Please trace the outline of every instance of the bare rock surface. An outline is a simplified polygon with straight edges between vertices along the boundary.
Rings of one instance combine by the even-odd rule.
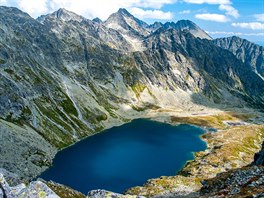
[[[15,186],[10,186],[6,180],[3,174],[1,173],[0,172],[0,197],[7,198],[54,198],[59,198],[59,196],[55,193],[44,183],[40,181],[36,181],[30,182],[28,186],[27,186],[23,183],[19,184]],[[5,170],[1,170],[1,172],[2,172],[6,175],[6,171]]]

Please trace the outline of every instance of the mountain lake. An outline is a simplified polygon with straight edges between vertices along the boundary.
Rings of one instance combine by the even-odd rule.
[[[48,169],[40,175],[40,178],[53,181],[68,186],[85,194],[90,190],[103,189],[120,193],[131,187],[142,185],[149,179],[164,176],[176,175],[179,170],[184,166],[187,161],[194,158],[193,153],[206,149],[206,143],[199,138],[206,130],[195,126],[183,124],[175,126],[145,119],[138,119],[126,124],[108,129],[95,135],[89,137],[57,153],[53,162],[53,166]]]

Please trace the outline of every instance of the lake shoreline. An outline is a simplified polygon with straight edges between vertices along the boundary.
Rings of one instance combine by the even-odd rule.
[[[264,140],[264,125],[258,122],[260,115],[229,112],[212,116],[198,116],[192,119],[184,117],[173,117],[172,120],[183,121],[184,119],[187,124],[206,125],[206,127],[212,126],[218,130],[218,132],[208,133],[205,134],[201,137],[207,142],[208,148],[204,151],[195,153],[195,158],[187,163],[179,173],[175,176],[157,178],[148,180],[143,186],[139,186],[129,189],[126,194],[146,196],[146,197],[157,196],[184,196],[199,191],[202,186],[201,182],[206,179],[214,178],[217,174],[245,166],[249,164],[254,160],[254,156],[261,148],[262,143]],[[225,121],[236,122],[242,121],[248,123],[248,125],[233,126],[225,125]],[[236,142],[238,138],[242,142]]]
[[[163,123],[146,119],[137,119],[118,127],[114,127],[92,136],[79,142],[73,146],[66,149],[58,153],[54,160],[54,166],[50,168],[38,177],[47,180],[52,180],[59,183],[65,184],[84,193],[89,190],[99,189],[105,189],[121,193],[126,189],[137,184],[142,184],[148,179],[161,175],[171,175],[181,170],[187,162],[194,159],[194,153],[206,149],[206,143],[200,138],[206,131],[200,127],[184,124],[175,126],[167,123]],[[104,183],[112,177],[106,175],[112,175],[117,178],[128,181],[115,184],[121,187],[114,187],[115,178],[112,178],[108,188]],[[87,186],[78,189],[77,184],[86,183]],[[67,170],[76,171],[68,176]],[[76,176],[75,180],[73,175],[78,175],[78,182]],[[94,174],[100,170],[100,175]],[[82,180],[83,177],[91,178]],[[89,188],[89,183],[94,186]],[[94,171],[92,166],[97,167]],[[70,181],[74,181],[71,186]],[[104,177],[101,181],[97,181]],[[82,174],[78,173],[80,170]]]
[[[165,110],[151,111],[147,113],[137,113],[131,116],[130,114],[126,119],[130,121],[134,119],[141,118],[154,120],[159,122],[163,122],[174,125],[181,123],[190,124],[207,129],[212,126],[207,126],[212,122],[213,128],[217,129],[220,133],[222,130],[224,125],[220,123],[215,122],[215,120],[209,119],[208,123],[201,122],[200,118],[211,116],[213,117],[217,117],[222,114],[235,114],[232,112],[238,112],[237,115],[249,115],[249,117],[253,115],[254,119],[259,120],[256,117],[261,114],[252,110],[244,109],[240,110],[233,109],[226,111],[215,110],[211,111],[191,112],[181,112],[169,111]],[[179,183],[189,183],[190,188],[188,192],[202,188],[200,183],[201,179],[198,178],[198,181],[195,179],[191,181],[182,182],[187,179],[184,176],[182,179],[174,178],[176,176],[172,176],[174,181],[179,181]],[[130,194],[147,195],[145,196],[151,195],[145,184],[145,186],[142,188],[147,190],[139,190],[135,188],[132,189],[126,192]],[[111,121],[106,124],[106,128],[110,128],[116,126],[122,125],[125,122],[117,121]],[[241,120],[245,121],[247,116],[243,118],[236,118],[240,116],[236,116],[226,117],[229,118],[225,120]],[[183,119],[179,122],[173,122],[171,118],[176,116]],[[169,192],[173,192],[173,190],[164,188],[165,189],[160,192],[153,191],[157,194],[162,193],[164,191]],[[195,162],[197,157],[201,154],[194,153],[195,157],[194,162]],[[202,137],[204,141],[208,141],[208,137]],[[261,124],[264,122],[262,121],[255,121],[256,123]],[[187,117],[194,118],[196,119],[190,121]],[[195,166],[188,162],[188,167]],[[195,174],[191,177],[195,178]],[[209,151],[209,155],[210,153],[212,151]],[[162,186],[158,186],[162,188]],[[68,187],[64,187],[65,189]],[[215,171],[218,172],[220,171]],[[156,179],[151,179],[154,180]]]

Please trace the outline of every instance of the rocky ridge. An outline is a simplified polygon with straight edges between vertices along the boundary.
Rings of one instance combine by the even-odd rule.
[[[192,21],[188,20],[179,20],[179,21],[175,23],[173,22],[167,22],[162,26],[166,29],[170,29],[170,28],[181,31],[187,30],[189,32],[194,36],[197,38],[212,40],[212,36],[211,38],[207,33],[194,23]]]
[[[225,38],[221,38],[213,40],[214,43],[224,49],[226,49],[232,52],[236,57],[244,62],[244,63],[258,74],[263,77],[264,77],[264,58],[263,60],[264,53],[264,49],[263,47],[248,41],[235,36],[231,37]]]

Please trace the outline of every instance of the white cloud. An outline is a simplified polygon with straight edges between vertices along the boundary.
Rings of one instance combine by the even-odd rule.
[[[7,3],[7,1],[5,0],[0,0],[0,5],[6,5]]]
[[[168,4],[172,4],[178,1],[176,0],[135,0],[130,2],[135,5],[133,6],[138,7],[151,8],[156,9],[160,9],[163,5]]]
[[[172,4],[178,1],[176,0],[9,0],[6,2],[8,6],[14,6],[28,13],[33,17],[36,17],[40,15],[50,13],[59,9],[60,8],[64,8],[91,19],[91,18],[98,17],[103,20],[107,19],[109,15],[115,12],[120,8],[132,9],[136,7],[151,10],[157,15],[162,11],[158,12],[164,5],[168,4]],[[7,0],[0,0],[0,4],[2,4]],[[164,16],[168,17],[168,13]]]
[[[167,19],[171,19],[173,18],[173,14],[170,12],[164,12],[160,10],[145,10],[138,8],[134,8],[130,9],[131,13],[137,17],[143,19],[147,18],[148,19],[160,19],[164,20]]]
[[[190,14],[191,12],[191,10],[184,10],[180,12],[178,13],[180,14]]]
[[[231,1],[229,0],[184,0],[184,2],[196,4],[205,4],[203,3],[212,4],[231,4]]]
[[[260,37],[264,36],[264,33],[243,33],[243,35],[250,36],[262,36]]]
[[[218,14],[214,14],[206,13],[204,14],[197,14],[196,13],[195,18],[209,21],[224,22],[226,22],[230,20],[224,15]]]
[[[259,30],[264,30],[264,23],[254,22],[251,22],[247,23],[232,23],[232,26],[246,29]]]
[[[260,37],[264,36],[264,33],[249,33],[233,32],[217,31],[214,32],[206,31],[208,34],[213,35],[225,35],[229,36],[233,35],[242,36],[262,36]]]
[[[238,10],[231,6],[232,3],[231,0],[182,0],[187,3],[198,4],[213,4],[220,5],[219,8],[221,11],[225,11],[225,14],[231,16],[235,18],[237,18],[239,17],[239,13]],[[229,20],[225,15],[215,14],[204,14],[202,15],[196,15],[196,19],[197,18],[205,20],[210,20],[210,16],[211,18],[212,16],[211,21],[224,22],[225,22]]]
[[[232,16],[232,17],[236,18],[240,17],[239,16],[238,10],[231,6],[232,5],[227,5],[221,4],[219,7],[220,10],[225,11],[226,11],[226,15]]]
[[[254,16],[258,22],[259,21],[264,22],[264,14],[255,14]]]
[[[39,15],[39,13],[44,13],[48,11],[47,4],[47,0],[37,0],[39,1],[33,0],[19,0],[18,3],[19,8],[35,17]]]
[[[208,34],[215,35],[219,34],[224,35],[229,35],[227,36],[234,35],[242,35],[242,33],[238,32],[230,32],[220,31],[216,31],[212,32],[206,31]]]
[[[132,10],[135,15],[141,19],[146,18],[167,19],[171,19],[173,16],[171,12],[164,12],[161,8],[165,5],[173,4],[177,2],[183,1],[188,3],[199,4],[207,3],[208,4],[215,4],[222,5],[222,8],[228,13],[233,16],[237,16],[236,9],[230,6],[231,0],[0,0],[0,4],[6,2],[10,6],[14,6],[28,13],[33,17],[35,17],[53,12],[60,8],[64,8],[71,11],[90,19],[97,17],[101,18],[103,20],[107,19],[109,15],[115,12],[120,8],[125,8],[131,11]],[[212,18],[211,20],[215,21],[224,22],[229,19],[223,15],[211,14]],[[198,15],[195,17],[206,20],[209,20],[205,13],[204,15]],[[191,10],[184,10],[179,14],[186,14],[191,13]]]

